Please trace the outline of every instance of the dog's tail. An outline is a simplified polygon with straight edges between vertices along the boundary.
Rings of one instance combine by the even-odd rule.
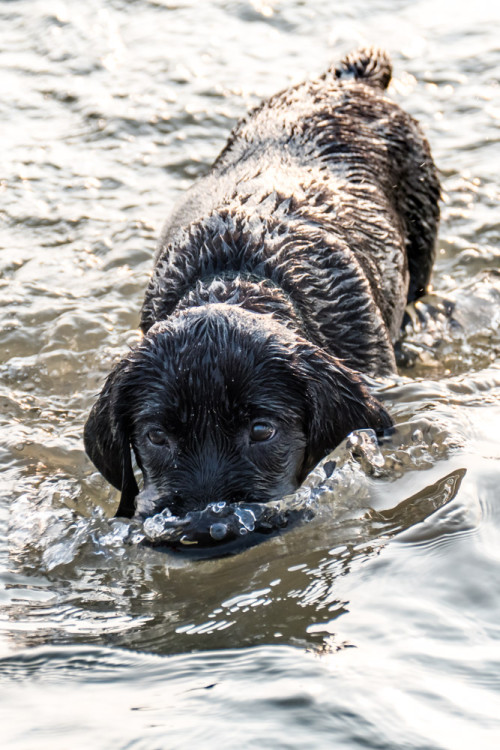
[[[387,88],[391,79],[392,73],[392,65],[389,56],[385,51],[374,48],[363,48],[345,56],[338,66],[334,69],[334,73],[337,79],[343,80],[354,79],[383,90]]]

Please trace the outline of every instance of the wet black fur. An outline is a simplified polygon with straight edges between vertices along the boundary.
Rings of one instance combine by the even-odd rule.
[[[177,516],[216,501],[269,501],[296,489],[308,470],[355,428],[371,427],[379,431],[391,424],[389,416],[368,391],[361,374],[382,375],[395,371],[393,344],[398,335],[406,303],[424,294],[432,267],[438,219],[439,184],[427,143],[415,121],[383,95],[392,71],[385,54],[368,50],[352,55],[317,80],[296,86],[267,100],[236,127],[209,173],[186,193],[164,229],[142,311],[143,342],[111,372],[85,426],[85,445],[89,456],[108,481],[123,492],[118,514],[148,516],[168,506]],[[250,423],[259,418],[274,424],[276,435],[260,445],[249,440]],[[146,436],[155,426],[168,432],[168,445],[159,450]],[[145,479],[140,495],[132,469],[131,447]]]

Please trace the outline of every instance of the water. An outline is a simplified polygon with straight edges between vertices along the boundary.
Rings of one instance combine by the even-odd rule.
[[[497,748],[500,744],[500,281],[498,157],[499,91],[498,11],[493,5],[421,0],[294,1],[91,0],[87,3],[23,0],[0,5],[0,107],[3,141],[1,178],[0,473],[0,676],[2,748],[185,748],[198,741],[203,747],[230,748]],[[441,172],[444,196],[440,246],[429,303],[440,309],[453,304],[455,325],[443,314],[422,325],[416,313],[402,349],[400,375],[376,386],[400,427],[379,449],[366,431],[356,435],[314,472],[305,489],[315,503],[316,519],[232,557],[201,560],[136,545],[139,531],[123,520],[110,520],[118,499],[85,458],[81,437],[83,421],[107,371],[137,338],[138,315],[157,237],[169,207],[194,178],[205,173],[237,119],[262,97],[322,70],[346,51],[366,42],[389,48],[396,71],[390,94],[422,122]]]

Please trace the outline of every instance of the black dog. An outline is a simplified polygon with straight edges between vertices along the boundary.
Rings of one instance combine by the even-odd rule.
[[[117,515],[147,517],[167,508],[179,517],[213,503],[259,503],[277,499],[297,488],[309,470],[355,428],[370,427],[379,432],[392,423],[382,405],[369,394],[361,373],[376,376],[395,371],[394,343],[400,329],[406,303],[424,294],[431,273],[439,211],[439,184],[427,143],[416,122],[382,94],[392,76],[390,62],[382,52],[367,50],[349,56],[317,80],[298,85],[265,101],[238,124],[209,173],[188,191],[164,230],[142,310],[143,341],[111,372],[85,426],[85,449],[97,468],[122,494]],[[140,494],[132,471],[131,448],[145,479]]]

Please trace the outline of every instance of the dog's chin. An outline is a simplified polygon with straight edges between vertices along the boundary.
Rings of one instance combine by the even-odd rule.
[[[287,527],[304,516],[304,510],[288,508],[282,497],[274,499],[266,498],[264,502],[248,500],[235,502],[210,502],[202,508],[198,504],[196,508],[191,509],[183,507],[182,513],[178,514],[172,511],[168,504],[158,493],[151,489],[145,489],[137,497],[137,507],[134,518],[142,523],[146,544],[159,548],[181,549],[194,552],[212,549],[215,554],[230,554],[248,546],[252,546]]]
[[[213,500],[205,502],[190,501],[183,501],[181,505],[173,499],[168,496],[163,495],[153,488],[145,488],[136,496],[136,509],[134,515],[134,519],[143,522],[147,519],[160,514],[167,518],[168,517],[176,518],[181,520],[190,514],[203,512],[208,509],[228,507],[231,508],[239,507],[243,502],[246,504],[258,504],[271,502],[279,497],[254,498],[246,496],[244,501],[240,500],[224,501],[226,500]]]

